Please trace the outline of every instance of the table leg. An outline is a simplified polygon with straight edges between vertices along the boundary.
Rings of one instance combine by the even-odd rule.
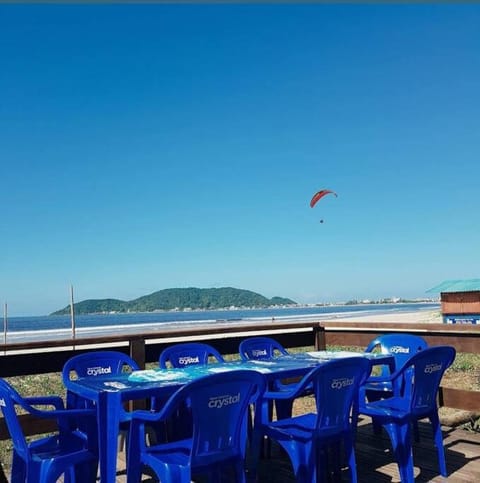
[[[100,479],[101,483],[115,483],[116,477],[118,442],[121,403],[120,394],[117,392],[102,391],[99,395],[97,407],[98,416],[99,452]]]

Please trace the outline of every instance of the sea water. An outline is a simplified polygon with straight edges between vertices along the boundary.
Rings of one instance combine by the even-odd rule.
[[[80,315],[75,316],[73,328],[70,316],[46,316],[12,317],[7,320],[7,342],[35,341],[65,338],[69,338],[74,330],[76,334],[83,337],[88,336],[117,334],[168,329],[173,330],[179,326],[206,324],[214,324],[221,325],[236,322],[249,323],[264,322],[271,319],[281,322],[304,320],[331,320],[337,317],[350,315],[389,314],[427,310],[435,310],[440,308],[439,303],[420,303],[374,304],[323,306],[311,306],[257,309],[205,310],[153,312],[149,313],[119,313]],[[0,326],[5,338],[5,328],[2,320]]]

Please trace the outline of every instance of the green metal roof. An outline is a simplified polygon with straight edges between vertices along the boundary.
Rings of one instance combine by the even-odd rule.
[[[436,292],[442,293],[461,292],[465,292],[480,291],[480,279],[468,279],[466,280],[449,280],[445,281],[438,285],[428,290],[427,289],[427,293]]]

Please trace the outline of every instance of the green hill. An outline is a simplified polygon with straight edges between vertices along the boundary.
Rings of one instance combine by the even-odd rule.
[[[296,305],[296,302],[286,298],[276,297],[269,299],[255,292],[228,287],[203,289],[199,288],[174,288],[161,290],[130,301],[124,301],[116,299],[90,299],[74,304],[75,314],[86,314],[110,312],[150,312],[158,310],[174,310],[197,309],[214,310],[232,307],[245,308],[261,308],[279,305]],[[64,315],[70,313],[70,307],[68,306],[51,314],[52,315]]]

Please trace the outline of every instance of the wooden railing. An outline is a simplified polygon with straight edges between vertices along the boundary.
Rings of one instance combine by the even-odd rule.
[[[319,345],[323,347],[327,345],[351,345],[364,347],[376,336],[387,333],[407,333],[421,335],[429,345],[452,345],[458,353],[480,353],[480,326],[472,325],[429,324],[395,323],[371,323],[359,322],[355,323],[343,322],[322,322],[321,325],[325,330],[319,334]],[[447,407],[480,413],[480,391],[470,391],[445,387],[441,387],[439,394],[439,405]],[[325,338],[321,340],[321,333]],[[480,381],[480,374],[478,375]]]
[[[94,337],[37,342],[31,342],[0,345],[0,377],[56,372],[60,372],[66,361],[75,354],[98,349],[109,349],[125,352],[135,359],[140,366],[144,367],[146,362],[157,362],[161,351],[168,346],[183,341],[206,341],[224,354],[238,353],[238,344],[246,337],[256,335],[271,335],[287,347],[318,346],[322,329],[317,322],[309,321],[300,323],[293,322],[279,323],[231,323],[227,325],[206,325],[202,327],[191,327],[159,330],[137,334],[126,334],[114,336]]]
[[[272,321],[271,323],[231,323],[227,325],[213,325],[152,331],[139,334],[98,337],[41,342],[34,342],[0,345],[0,377],[7,377],[56,372],[60,372],[66,361],[74,354],[101,349],[119,350],[128,354],[143,368],[147,362],[156,362],[161,351],[167,346],[188,340],[203,340],[214,346],[223,354],[238,354],[238,346],[241,340],[247,337],[257,335],[265,335],[273,337],[286,347],[290,348],[312,346],[319,350],[325,350],[328,345],[364,347],[375,337],[381,334],[393,332],[418,334],[425,338],[430,345],[453,345],[458,352],[475,353],[480,352],[480,327],[463,325],[431,324],[414,324],[408,323],[398,324],[309,321],[285,322]],[[441,387],[439,400],[441,405],[454,408],[480,412],[480,391],[470,391]],[[24,418],[23,425],[27,434],[36,434],[44,432],[51,427],[47,424],[39,427],[37,422],[34,426],[28,418]],[[0,419],[0,440],[9,438],[1,417]]]

